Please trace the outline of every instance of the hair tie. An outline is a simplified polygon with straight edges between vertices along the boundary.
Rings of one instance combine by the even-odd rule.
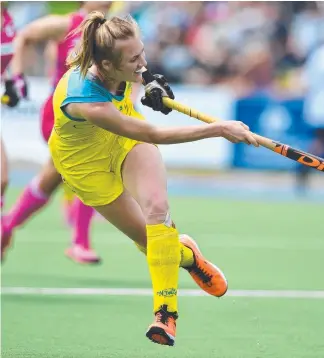
[[[99,23],[101,24],[99,25],[103,25],[106,21],[106,18],[102,18],[104,19],[101,19]]]

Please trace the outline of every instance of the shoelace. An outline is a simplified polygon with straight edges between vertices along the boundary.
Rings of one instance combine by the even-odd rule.
[[[210,274],[208,274],[208,272],[200,267],[201,266],[195,265],[191,268],[191,271],[195,271],[194,272],[201,280],[204,284],[206,284],[212,280],[212,275]]]
[[[159,311],[158,313],[157,311],[156,318],[157,322],[160,322],[167,325],[168,324],[168,320],[169,316],[164,312]]]
[[[172,318],[176,319],[177,318],[177,314],[175,313],[171,313],[167,312],[167,307],[166,305],[162,305],[160,310],[156,313],[156,318],[157,322],[160,322],[167,325],[169,324],[169,319]]]

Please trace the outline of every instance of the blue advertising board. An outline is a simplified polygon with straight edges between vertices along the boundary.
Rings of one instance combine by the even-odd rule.
[[[248,125],[251,131],[279,142],[284,143],[296,148],[307,151],[311,138],[311,129],[304,120],[303,115],[304,100],[300,98],[285,100],[274,99],[268,96],[256,95],[252,97],[242,98],[235,101],[234,106],[234,119],[242,121]],[[296,167],[299,164],[267,149],[261,147],[257,148],[243,144],[237,144],[234,149],[233,166],[239,168],[262,169],[270,169],[275,170],[286,169],[288,170]]]

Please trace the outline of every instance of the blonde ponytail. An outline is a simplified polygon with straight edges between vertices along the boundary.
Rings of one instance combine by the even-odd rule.
[[[68,67],[79,67],[82,76],[85,77],[90,66],[95,63],[100,69],[103,60],[107,60],[112,62],[117,69],[121,60],[121,54],[115,50],[115,40],[125,40],[139,34],[139,29],[137,23],[130,15],[125,18],[121,18],[116,16],[106,21],[103,13],[96,11],[90,13],[86,19],[81,24],[79,28],[75,30],[72,34],[81,32],[81,41],[70,54],[67,59],[67,63]]]

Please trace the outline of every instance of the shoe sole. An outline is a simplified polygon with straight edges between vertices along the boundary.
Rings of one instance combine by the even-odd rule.
[[[147,331],[146,336],[148,338],[154,343],[160,344],[161,345],[174,346],[175,342],[175,337],[174,337],[166,332],[166,331],[159,327],[152,327]]]
[[[69,259],[75,262],[80,264],[93,265],[99,264],[101,263],[101,259],[91,260],[83,260],[76,257],[72,255],[68,252],[65,252],[65,256]]]
[[[221,277],[226,283],[226,290],[220,295],[215,296],[217,297],[221,297],[225,295],[228,289],[228,283],[226,278],[224,274],[221,269],[214,264],[212,263],[208,260],[205,261],[207,261],[214,267]],[[187,235],[184,234],[180,235],[180,238],[187,238],[185,239],[191,243],[192,244],[189,246],[187,246],[188,248],[192,249],[191,246],[194,246],[199,255],[203,257],[202,253],[201,252],[197,243],[190,237]],[[186,246],[185,244],[184,245]]]

